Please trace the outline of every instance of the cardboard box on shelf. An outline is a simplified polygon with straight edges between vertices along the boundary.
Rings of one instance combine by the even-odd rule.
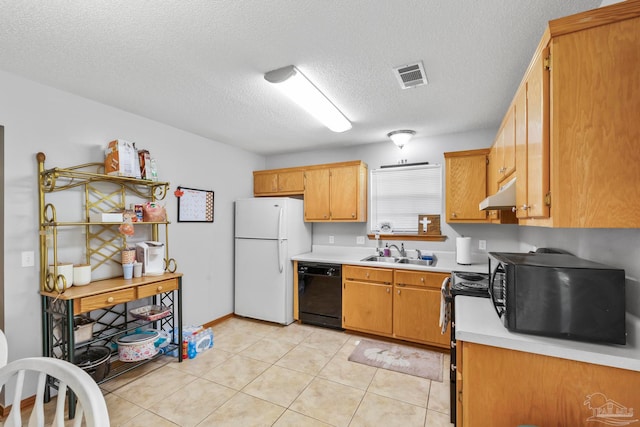
[[[114,222],[116,223],[123,222],[123,213],[107,212],[93,213],[93,211],[90,215],[90,222]]]
[[[109,142],[106,152],[105,159],[105,174],[110,175],[136,178],[140,178],[140,167],[138,155],[134,143],[120,139]]]

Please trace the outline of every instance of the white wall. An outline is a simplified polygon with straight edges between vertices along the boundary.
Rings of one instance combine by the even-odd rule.
[[[22,251],[34,251],[38,259],[38,205],[36,152],[42,151],[47,155],[45,167],[64,167],[103,160],[103,149],[109,141],[119,138],[135,141],[140,148],[147,148],[158,161],[160,179],[171,183],[171,191],[165,200],[170,221],[170,256],[176,259],[179,271],[183,273],[183,307],[185,324],[201,324],[233,312],[233,199],[252,196],[252,171],[266,167],[264,157],[213,141],[116,109],[35,83],[0,71],[0,126],[4,126],[4,205],[5,257],[3,314],[5,331],[8,338],[10,360],[41,354],[41,308],[39,294],[38,266],[26,268],[20,266]],[[176,223],[176,199],[173,192],[178,185],[215,191],[214,223]],[[78,206],[56,206],[59,215]]]
[[[369,170],[378,169],[381,165],[396,164],[405,159],[408,163],[427,162],[434,164],[442,164],[444,173],[444,152],[458,151],[490,147],[495,137],[498,128],[430,137],[415,136],[402,150],[389,141],[351,147],[267,156],[267,168],[276,168],[355,160],[361,160],[368,164]],[[518,246],[517,239],[517,226],[504,225],[500,226],[487,224],[475,225],[462,224],[450,225],[445,222],[444,202],[441,214],[441,231],[449,238],[444,242],[405,242],[406,248],[439,251],[455,251],[455,237],[463,235],[472,237],[473,248],[477,248],[479,239],[487,240],[487,249],[516,250]],[[335,237],[334,244],[338,246],[356,246],[356,236],[367,236],[367,223],[315,223],[313,227],[313,244],[328,245],[330,235]],[[375,241],[366,240],[365,246],[375,246]]]

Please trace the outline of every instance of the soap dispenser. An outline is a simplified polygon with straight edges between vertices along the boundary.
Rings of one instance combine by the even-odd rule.
[[[388,245],[388,243],[386,243],[383,251],[383,255],[386,257],[390,257],[391,256],[390,249]]]

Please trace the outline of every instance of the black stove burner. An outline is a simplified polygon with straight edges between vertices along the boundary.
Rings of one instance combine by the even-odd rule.
[[[488,297],[489,278],[488,274],[477,273],[473,272],[453,272],[452,277],[452,281],[450,287],[450,291],[452,295],[464,295],[473,296]]]
[[[463,288],[484,289],[488,289],[488,285],[487,283],[479,282],[458,282],[454,284],[454,288],[456,287]]]
[[[456,272],[455,275],[461,279],[470,281],[475,282],[487,279],[487,276],[476,273]]]

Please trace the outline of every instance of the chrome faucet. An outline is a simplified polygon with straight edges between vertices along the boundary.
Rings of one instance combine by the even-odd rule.
[[[417,259],[422,259],[422,255],[420,250],[419,249],[415,249],[415,250],[417,254]]]
[[[388,246],[391,248],[395,247],[395,249],[400,253],[398,254],[402,257],[406,257],[406,253],[403,242],[402,244],[401,242],[401,248],[398,248],[398,246],[394,244]]]

